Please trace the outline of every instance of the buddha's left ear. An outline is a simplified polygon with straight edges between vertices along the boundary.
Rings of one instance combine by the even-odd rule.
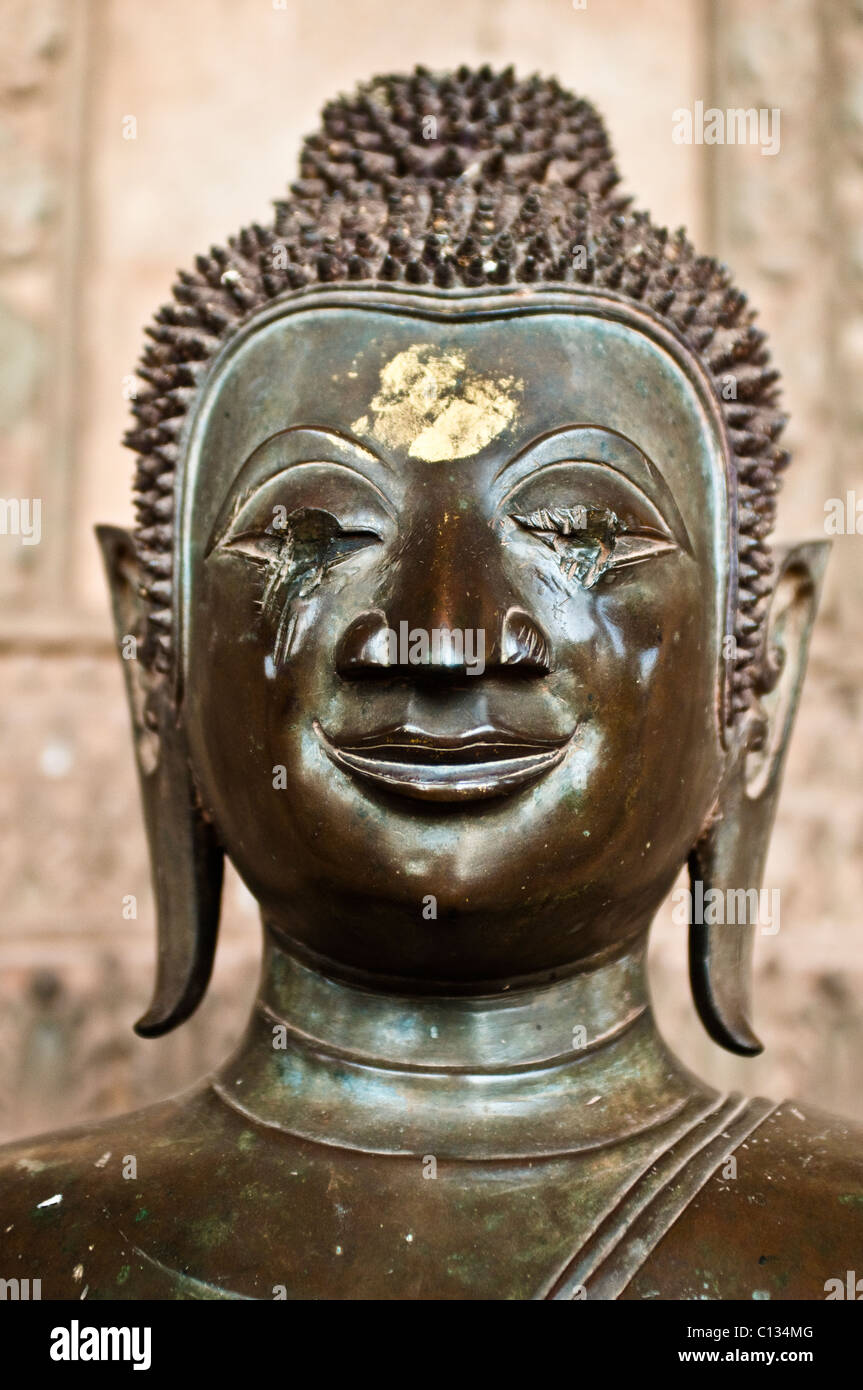
[[[689,857],[691,900],[696,910],[690,928],[689,954],[691,987],[699,1015],[710,1037],[730,1051],[753,1056],[763,1049],[751,1026],[752,954],[758,918],[753,910],[761,883],[787,749],[805,673],[808,647],[830,545],[828,541],[816,541],[785,548],[776,547],[777,577],[763,629],[764,637],[756,665],[754,692],[758,702],[732,732],[728,759],[716,816],[708,831]],[[730,920],[746,904],[743,924]],[[761,923],[764,931],[776,930],[778,922]]]
[[[111,593],[116,640],[122,657],[133,731],[157,913],[158,957],[156,989],[147,1012],[134,1027],[145,1038],[164,1034],[189,1017],[202,999],[212,971],[220,909],[223,857],[211,825],[204,818],[197,803],[183,727],[169,680],[152,680],[139,656],[146,621],[134,541],[126,530],[110,526],[96,527]]]

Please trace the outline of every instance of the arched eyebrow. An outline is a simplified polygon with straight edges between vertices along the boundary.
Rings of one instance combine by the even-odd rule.
[[[308,424],[295,424],[271,435],[256,446],[246,459],[240,472],[240,476],[253,462],[262,453],[281,440],[290,445],[294,443],[295,436],[307,436],[313,440],[319,441],[327,448],[333,443],[340,447],[340,457],[332,459],[320,458],[321,462],[343,462],[343,452],[346,450],[364,462],[381,468],[388,472],[393,472],[391,463],[355,438],[352,434],[327,426]],[[313,459],[298,459],[297,462],[316,461]]]
[[[533,474],[552,465],[583,462],[606,468],[622,477],[645,496],[665,519],[677,543],[689,554],[693,553],[692,542],[673,494],[661,472],[645,452],[626,436],[610,428],[586,423],[570,423],[548,432],[531,441],[501,466],[493,482],[506,485],[504,500],[523,482]]]
[[[298,424],[277,432],[261,442],[246,459],[232,483],[231,492],[247,477],[253,478],[262,455],[284,444],[286,454],[296,454],[272,469],[271,473],[247,484],[247,497],[263,483],[294,467],[311,463],[332,464],[354,472],[374,489],[388,508],[392,509],[392,504],[374,474],[379,472],[382,481],[394,471],[391,463],[346,432],[324,426]],[[308,446],[303,446],[307,438]]]

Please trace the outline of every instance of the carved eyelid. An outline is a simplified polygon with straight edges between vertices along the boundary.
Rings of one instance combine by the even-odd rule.
[[[276,486],[299,468],[310,467],[331,469],[347,472],[372,492],[392,523],[397,519],[393,505],[379,487],[366,475],[349,463],[324,459],[310,458],[295,460],[279,469],[255,485],[245,494],[237,494],[227,521],[220,518],[206,551],[205,559],[220,548],[225,547],[230,540],[238,538],[235,531],[239,516],[252,506],[259,494]],[[328,511],[327,507],[320,505],[315,507],[313,503],[300,501],[295,505],[275,500],[271,507],[285,506],[288,516],[303,508]],[[251,529],[243,534],[253,534]]]
[[[379,531],[367,525],[352,525],[343,523],[335,513],[323,506],[311,507],[303,506],[286,512],[284,524],[277,527],[274,523],[268,523],[265,528],[255,524],[240,531],[230,530],[218,545],[226,551],[240,550],[256,541],[260,542],[285,543],[293,534],[291,523],[303,516],[318,515],[329,519],[334,528],[333,536],[328,539],[340,537],[346,541],[364,537],[371,543],[383,539]],[[244,553],[253,554],[250,547]]]
[[[622,525],[615,511],[608,507],[588,507],[584,503],[571,507],[542,508],[527,515],[510,513],[511,518],[524,529],[539,535],[549,549],[554,553],[567,581],[575,578],[585,589],[592,589],[605,574],[641,563],[658,555],[679,549],[668,531],[644,526],[629,529]],[[588,518],[591,512],[596,516],[592,524]],[[574,543],[571,549],[566,547],[569,541]],[[571,530],[570,521],[576,522]]]
[[[581,501],[570,504],[557,504],[535,508],[529,513],[508,512],[509,518],[518,522],[524,529],[535,531],[556,530],[561,537],[577,539],[580,532],[588,532],[591,525],[589,515],[594,514],[594,526],[606,521],[613,528],[615,536],[637,536],[652,537],[675,544],[671,533],[657,509],[652,508],[660,519],[661,525],[637,522],[633,525],[627,525],[613,507],[596,505]]]
[[[694,552],[688,530],[671,491],[658,469],[633,442],[620,435],[620,442],[638,458],[663,498],[662,505],[619,462],[580,454],[574,450],[571,454],[550,458],[520,474],[504,494],[497,505],[499,513],[506,511],[513,496],[550,470],[565,468],[586,468],[606,471],[642,501],[651,514],[659,518],[659,527],[669,533],[681,549],[691,556]],[[531,453],[539,451],[534,444],[504,466],[496,476],[495,482],[518,465],[529,464]],[[560,437],[577,431],[561,430],[541,441],[540,448],[556,441],[562,452],[566,446]],[[615,435],[614,431],[590,427],[588,432],[611,436]]]
[[[546,474],[554,470],[576,468],[586,468],[606,471],[620,481],[624,487],[642,502],[651,515],[657,517],[662,528],[672,535],[672,528],[657,504],[626,472],[607,462],[573,456],[544,464],[520,479],[511,487],[498,505],[500,511],[506,510],[508,515],[512,498],[519,492],[533,486]],[[544,510],[555,510],[550,506]],[[567,505],[581,504],[574,502]],[[535,507],[530,510],[540,510]]]

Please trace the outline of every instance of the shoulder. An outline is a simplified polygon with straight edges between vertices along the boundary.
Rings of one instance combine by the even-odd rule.
[[[718,1166],[657,1245],[625,1290],[624,1298],[820,1300],[837,1295],[837,1279],[845,1289],[861,1279],[859,1294],[863,1298],[863,1127],[799,1102],[787,1101],[773,1108],[750,1134]]]
[[[181,1137],[184,1129],[194,1131],[205,1119],[209,1088],[197,1086],[182,1096],[100,1121],[22,1139],[0,1146],[0,1215],[4,1214],[10,1200],[29,1200],[47,1187],[67,1185],[79,1197],[90,1191],[104,1191],[106,1183],[110,1185],[124,1163],[127,1171],[133,1170],[139,1158],[164,1150]]]
[[[0,1227],[3,1257],[1,1279],[40,1280],[41,1299],[70,1299],[129,1296],[134,1283],[137,1296],[166,1296],[143,1288],[140,1279],[134,1279],[137,1247],[152,1212],[154,1197],[176,1192],[175,1213],[182,1209],[182,1191],[197,1180],[207,1182],[200,1168],[200,1156],[219,1152],[224,1141],[225,1107],[215,1104],[206,1084],[178,1098],[88,1126],[42,1135],[0,1147]]]

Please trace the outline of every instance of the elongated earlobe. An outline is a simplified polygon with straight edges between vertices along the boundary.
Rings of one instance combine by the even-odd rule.
[[[731,1052],[751,1056],[763,1050],[751,1024],[752,954],[757,925],[752,911],[761,883],[786,754],[804,677],[810,636],[829,550],[829,542],[817,541],[777,550],[778,575],[766,621],[756,680],[762,717],[754,713],[742,719],[733,739],[716,818],[707,834],[690,854],[689,867],[692,903],[720,902],[743,910],[743,922],[732,921],[726,909],[715,924],[692,920],[689,949],[691,987],[698,1013],[710,1037]],[[711,890],[718,890],[719,897],[707,898]]]
[[[219,921],[223,860],[214,832],[197,806],[183,727],[173,701],[170,682],[150,683],[137,655],[144,626],[137,560],[132,536],[120,527],[100,526],[96,528],[111,592],[116,637],[122,656],[133,729],[141,795],[149,847],[158,926],[158,958],[156,986],[150,1007],[134,1028],[141,1036],[156,1037],[169,1031],[190,1016],[203,997],[211,974]]]

